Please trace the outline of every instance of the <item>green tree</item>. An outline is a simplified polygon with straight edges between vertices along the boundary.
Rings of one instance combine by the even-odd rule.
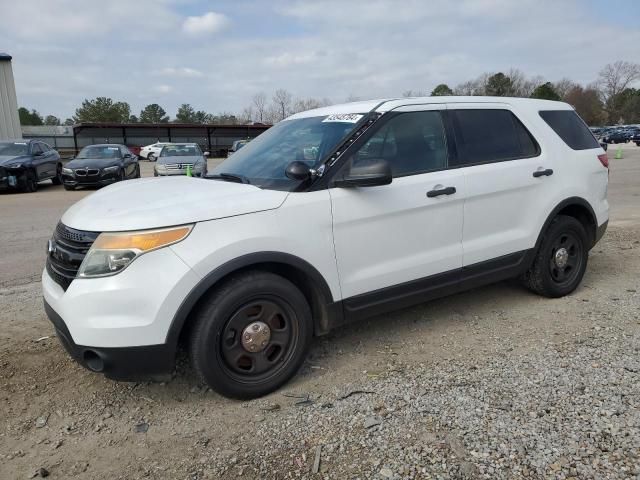
[[[444,96],[453,95],[453,91],[448,85],[444,84],[440,84],[435,87],[431,93],[431,96]]]
[[[74,121],[72,118],[68,118],[64,121],[63,125],[67,126],[71,126],[74,125],[75,122]]]
[[[44,124],[46,125],[53,126],[57,126],[61,125],[61,122],[59,118],[53,115],[47,115],[45,119],[44,120]]]
[[[552,83],[551,82],[547,82],[540,85],[535,88],[531,95],[531,98],[551,100],[559,101],[561,98],[559,94],[556,91]]]
[[[513,95],[513,87],[512,80],[502,72],[498,72],[487,79],[486,88],[486,95],[493,96],[508,96]]]
[[[169,120],[169,116],[167,116],[165,110],[158,104],[154,103],[148,105],[142,109],[140,113],[139,120],[142,123],[167,123]]]
[[[130,115],[130,107],[128,103],[124,102],[114,102],[111,98],[103,97],[98,97],[93,100],[84,100],[81,107],[77,108],[73,119],[76,123],[87,122],[105,122],[128,123]]]
[[[189,104],[182,104],[178,109],[175,117],[175,121],[179,123],[195,123],[195,115],[196,113],[193,107]]]
[[[628,88],[621,92],[620,105],[619,107],[620,115],[624,123],[640,123],[640,89]]]
[[[41,115],[33,108],[30,112],[26,107],[20,107],[18,110],[20,124],[24,126],[40,126],[44,124],[43,119]]]

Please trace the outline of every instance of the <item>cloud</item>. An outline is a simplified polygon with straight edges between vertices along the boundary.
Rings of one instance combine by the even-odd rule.
[[[193,68],[187,67],[167,67],[162,69],[157,73],[160,75],[170,77],[197,78],[205,76],[201,71]]]
[[[222,30],[229,24],[229,20],[225,15],[211,11],[201,16],[188,16],[183,23],[183,31],[192,36],[213,34]]]
[[[162,85],[158,85],[154,87],[153,86],[153,91],[157,93],[165,94],[169,93],[173,91],[173,87],[169,85],[163,84]]]

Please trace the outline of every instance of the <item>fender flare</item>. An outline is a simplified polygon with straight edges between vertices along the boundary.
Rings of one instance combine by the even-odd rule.
[[[598,228],[597,217],[593,209],[588,201],[581,197],[569,197],[557,204],[548,216],[539,232],[539,234],[535,244],[534,251],[537,252],[545,232],[550,224],[560,211],[569,206],[576,205],[586,208],[590,215],[596,228]],[[595,242],[595,238],[591,238],[592,242]]]
[[[280,264],[295,268],[309,277],[318,289],[323,301],[327,305],[333,304],[333,298],[330,288],[322,275],[313,265],[299,257],[287,253],[274,251],[265,251],[252,253],[238,257],[219,266],[202,278],[183,300],[173,318],[166,336],[165,343],[175,349],[184,326],[190,313],[205,293],[219,281],[231,273],[250,266],[268,263],[273,264]]]

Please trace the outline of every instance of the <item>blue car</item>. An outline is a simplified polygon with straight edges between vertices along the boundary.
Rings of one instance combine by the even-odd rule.
[[[36,192],[39,182],[51,179],[54,184],[61,184],[62,164],[59,153],[43,142],[35,140],[11,140],[9,141],[0,141],[0,190],[14,189],[26,192]]]

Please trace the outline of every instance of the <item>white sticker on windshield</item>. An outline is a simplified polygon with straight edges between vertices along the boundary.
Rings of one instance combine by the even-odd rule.
[[[119,147],[107,147],[108,150],[119,150]]]
[[[334,114],[330,115],[321,122],[337,122],[356,123],[364,116],[361,114],[350,113],[352,114]]]

